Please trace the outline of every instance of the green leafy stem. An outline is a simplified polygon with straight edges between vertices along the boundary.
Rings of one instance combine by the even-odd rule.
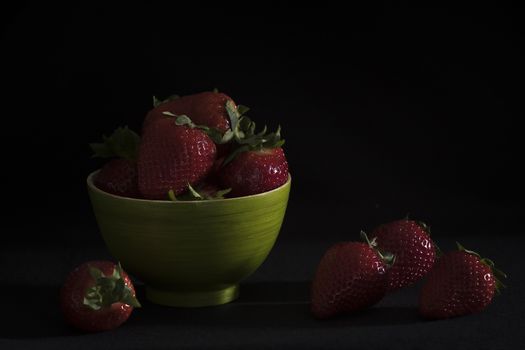
[[[115,267],[112,276],[107,276],[99,269],[89,265],[89,272],[95,282],[93,286],[87,289],[83,302],[83,304],[93,310],[99,310],[110,306],[115,303],[120,302],[135,307],[141,307],[140,303],[134,295],[131,289],[127,286],[123,277],[123,270],[119,262]]]

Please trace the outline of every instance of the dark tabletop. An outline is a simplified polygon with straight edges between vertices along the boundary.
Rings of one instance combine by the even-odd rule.
[[[88,229],[76,227],[63,228],[76,236],[61,243],[30,245],[19,243],[11,243],[0,247],[2,312],[3,325],[0,329],[0,348],[79,349],[107,348],[116,349],[142,348],[146,349],[165,348],[339,348],[442,349],[446,347],[466,349],[502,349],[519,348],[525,345],[525,337],[522,331],[525,309],[522,299],[525,287],[520,270],[519,254],[524,241],[520,236],[461,236],[453,238],[446,235],[435,237],[444,251],[452,248],[455,239],[495,261],[500,268],[508,273],[507,287],[483,313],[449,320],[431,322],[420,319],[417,312],[419,285],[387,296],[376,306],[363,312],[325,321],[318,321],[309,313],[309,283],[316,265],[326,248],[338,241],[351,238],[348,232],[315,231],[319,228],[314,225],[301,232],[294,230],[296,219],[293,209],[273,250],[259,270],[242,284],[239,300],[226,305],[206,308],[184,309],[158,306],[145,300],[143,286],[138,284],[138,292],[144,308],[135,310],[129,320],[116,331],[93,334],[82,334],[65,325],[58,310],[58,289],[68,270],[80,262],[97,258],[110,258],[92,224]]]

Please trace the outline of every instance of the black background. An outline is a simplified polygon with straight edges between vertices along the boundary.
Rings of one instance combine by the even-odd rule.
[[[14,205],[8,219],[16,223],[30,213],[46,223],[49,215],[84,218],[90,212],[84,184],[85,176],[101,164],[90,158],[89,144],[120,125],[128,125],[138,131],[153,95],[186,94],[218,88],[252,109],[252,118],[273,127],[281,123],[287,143],[285,148],[294,178],[292,206],[345,208],[349,215],[340,218],[325,211],[314,220],[352,221],[352,228],[363,228],[408,214],[429,221],[435,230],[468,234],[518,232],[523,205],[522,132],[517,123],[522,116],[521,102],[523,73],[519,11],[511,8],[428,8],[380,6],[374,8],[294,7],[278,3],[239,7],[201,4],[196,6],[82,5],[31,4],[4,14],[2,49],[4,96],[3,108],[5,197]]]
[[[252,343],[273,337],[272,326],[290,329],[282,343],[326,341],[336,348],[354,322],[363,330],[361,342],[383,347],[388,339],[408,336],[411,343],[433,348],[446,333],[449,344],[477,346],[467,334],[482,334],[486,346],[493,338],[508,346],[523,319],[520,284],[516,277],[506,297],[480,316],[428,326],[415,320],[415,290],[400,294],[365,316],[321,326],[307,316],[307,299],[307,282],[324,250],[340,239],[355,239],[359,230],[408,215],[431,224],[434,238],[448,249],[458,236],[469,248],[485,251],[508,271],[521,272],[520,266],[513,263],[523,231],[521,224],[524,209],[522,105],[524,70],[522,10],[507,5],[491,6],[394,6],[385,2],[374,7],[322,5],[297,7],[285,2],[231,4],[155,5],[147,3],[97,4],[90,2],[55,4],[34,2],[1,9],[0,95],[3,217],[0,274],[4,300],[15,300],[6,311],[14,319],[0,336],[8,338],[43,337],[50,348],[79,346],[77,339],[58,336],[69,335],[52,300],[66,273],[76,264],[91,259],[109,257],[100,238],[85,187],[85,177],[103,163],[92,158],[88,144],[124,124],[138,131],[154,95],[189,94],[216,88],[251,108],[250,116],[261,125],[282,126],[293,182],[287,215],[276,248],[248,286],[239,303],[217,309],[181,314],[149,304],[118,333],[82,338],[85,347],[116,339],[137,339],[150,347],[157,340],[169,344],[173,321],[180,335],[209,346],[202,334],[213,329],[225,346],[252,337]],[[265,306],[264,300],[274,298],[285,306]],[[402,327],[413,322],[422,336]],[[258,307],[244,309],[243,303],[256,300]],[[223,333],[213,325],[227,320]],[[42,308],[34,294],[48,301]],[[308,331],[294,335],[294,326]]]
[[[3,113],[3,198],[11,203],[6,220],[17,228],[29,216],[47,226],[60,218],[93,222],[84,183],[87,174],[102,164],[90,158],[89,144],[123,124],[139,130],[144,115],[151,107],[151,95],[187,94],[217,88],[252,108],[251,116],[261,124],[282,125],[287,154],[294,180],[290,211],[300,214],[301,209],[313,214],[311,220],[335,222],[352,232],[407,215],[428,221],[436,232],[470,234],[520,233],[523,204],[522,131],[517,121],[522,117],[523,63],[520,11],[509,7],[398,7],[385,4],[373,8],[304,6],[295,7],[278,3],[236,6],[200,4],[193,6],[116,5],[87,3],[72,5],[29,4],[3,13],[2,55]],[[59,232],[45,235],[45,240],[63,239]],[[15,239],[21,233],[14,231],[8,237]],[[300,232],[301,221],[294,222]]]

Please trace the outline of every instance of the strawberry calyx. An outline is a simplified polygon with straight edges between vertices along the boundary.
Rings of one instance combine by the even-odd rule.
[[[229,137],[240,146],[237,148],[226,157],[222,165],[224,166],[234,159],[238,155],[243,152],[250,151],[257,151],[265,149],[281,147],[284,144],[285,140],[281,138],[281,129],[280,125],[275,132],[268,133],[265,125],[262,131],[256,132],[256,125],[245,113],[250,110],[248,107],[241,105],[236,106],[232,101],[227,101],[225,105],[226,110],[230,118],[231,130],[226,131],[225,136]],[[232,135],[226,135],[231,131]]]
[[[478,258],[480,262],[490,268],[495,280],[496,284],[496,293],[500,294],[502,288],[506,288],[506,285],[500,280],[508,277],[504,272],[500,270],[495,267],[495,263],[490,259],[486,258],[482,258],[477,252],[472,251],[465,248],[458,242],[456,243],[458,250],[474,256]]]
[[[89,145],[94,153],[92,157],[111,158],[116,157],[134,161],[137,159],[140,140],[140,136],[126,126],[124,127],[119,127],[108,137],[103,135],[103,143],[90,143]]]
[[[420,220],[416,221],[416,222],[426,233],[430,235],[431,234],[431,230],[429,225],[422,221],[418,221]]]
[[[209,200],[224,199],[224,196],[229,193],[233,189],[229,188],[221,190],[210,190],[202,187],[198,187],[197,190],[188,183],[188,191],[183,194],[176,197],[173,190],[168,191],[168,198],[172,201],[182,201],[205,200]]]
[[[175,124],[179,126],[185,126],[189,127],[193,129],[198,129],[202,131],[208,135],[212,139],[214,143],[219,144],[225,144],[231,140],[231,136],[229,136],[228,131],[231,135],[231,129],[223,133],[216,128],[195,124],[191,119],[191,118],[184,114],[178,115],[168,111],[165,111],[161,113],[167,117],[171,117],[175,118]]]
[[[395,255],[389,252],[385,252],[377,248],[376,236],[371,240],[369,239],[367,234],[363,231],[361,231],[360,234],[362,240],[366,243],[367,243],[370,248],[376,251],[379,256],[387,266],[387,267],[391,267],[395,262]]]
[[[112,304],[120,302],[135,307],[141,307],[141,305],[137,299],[133,294],[131,289],[127,286],[123,277],[123,270],[119,262],[115,267],[111,276],[107,276],[99,269],[89,265],[89,272],[95,282],[93,286],[89,287],[86,291],[83,302],[84,305],[93,310],[99,310],[111,306]]]

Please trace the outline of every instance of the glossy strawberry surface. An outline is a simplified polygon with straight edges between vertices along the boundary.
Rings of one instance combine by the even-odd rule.
[[[63,316],[67,323],[76,328],[83,331],[90,332],[105,331],[114,329],[118,327],[128,319],[133,310],[133,306],[119,302],[95,311],[84,304],[84,300],[87,290],[94,285],[95,281],[89,271],[89,267],[94,267],[99,269],[104,275],[111,276],[115,268],[115,263],[108,261],[91,261],[83,264],[74,269],[67,277],[60,291],[60,305]],[[135,294],[135,289],[128,275],[124,271],[122,276],[126,286],[132,291],[133,297]]]
[[[173,190],[176,196],[187,190],[188,184],[193,185],[203,180],[211,169],[216,158],[216,147],[212,140],[203,131],[185,126],[176,125],[173,118],[163,118],[152,123],[144,133],[139,150],[138,163],[138,180],[139,190],[142,196],[147,199],[168,199],[168,191]]]
[[[276,188],[284,184],[288,179],[288,163],[282,148],[278,147],[276,148],[268,148],[257,151],[250,151],[242,152],[229,163],[224,166],[220,172],[220,183],[223,188],[231,188],[232,190],[229,196],[234,197],[243,196],[265,192]]]
[[[388,268],[375,250],[365,243],[349,242],[341,242],[329,248],[322,258],[318,266],[312,283],[311,298],[311,312],[318,318],[324,319],[337,315],[357,311],[373,305],[382,299],[385,294],[387,285],[386,273]]]
[[[95,185],[100,189],[104,191],[115,195],[134,198],[140,197],[138,189],[138,184],[137,167],[136,162],[125,159],[112,159],[105,164],[96,176],[94,180]]]
[[[395,261],[393,265],[389,270],[387,275],[389,291],[394,291],[403,287],[411,285],[428,273],[434,264],[436,257],[436,253],[435,246],[430,236],[423,226],[416,221],[403,219],[379,226],[370,235],[371,238],[375,238],[379,250],[392,253],[395,257]]]
[[[230,128],[229,118],[225,106],[226,102],[232,99],[225,94],[216,92],[202,92],[200,93],[184,96],[174,100],[163,103],[151,110],[146,117],[143,126],[143,131],[154,121],[165,118],[164,112],[170,112],[176,115],[186,114],[196,124],[215,128],[223,132]]]
[[[426,282],[421,290],[419,308],[420,313],[423,317],[431,319],[440,319],[460,316],[481,311],[492,301],[496,287],[496,280],[490,267],[485,264],[476,256],[463,251],[454,251],[446,254],[441,257],[429,274]]]

